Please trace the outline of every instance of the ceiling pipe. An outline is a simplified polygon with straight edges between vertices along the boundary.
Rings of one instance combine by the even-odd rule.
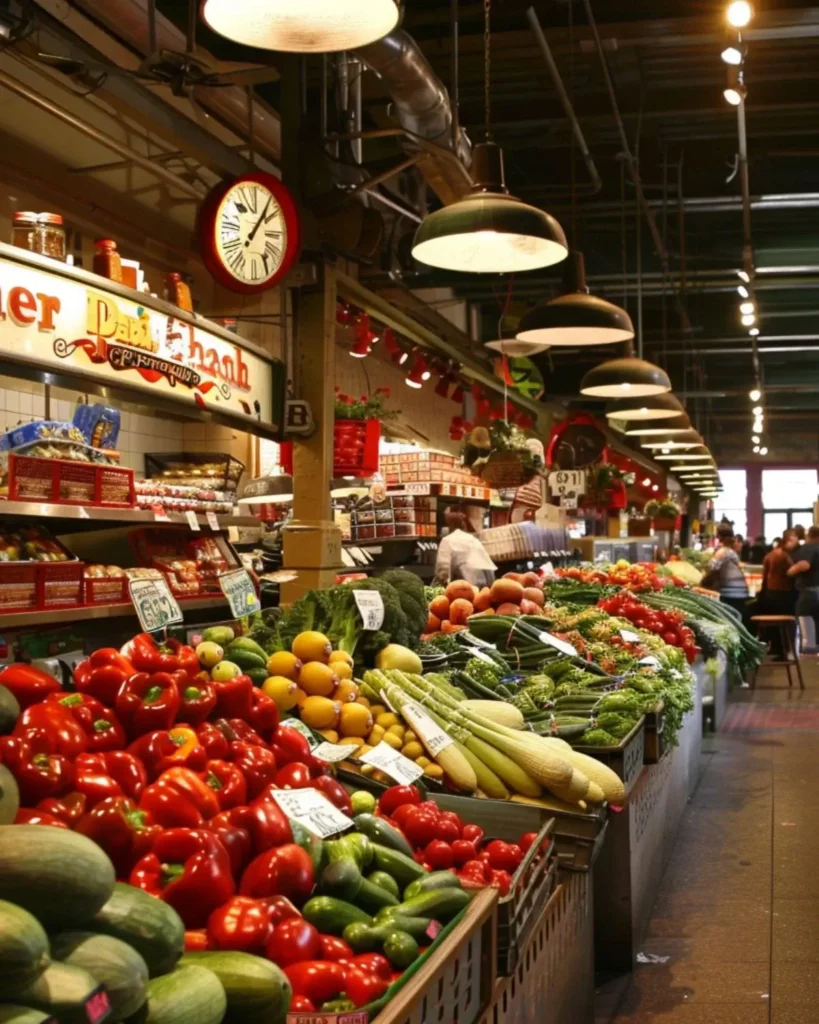
[[[743,244],[743,259],[744,269],[753,286],[754,276],[754,255],[752,235],[751,209],[747,141],[745,100],[743,95],[737,107],[738,141],[738,173],[742,202]],[[758,382],[761,378],[761,369],[756,336],[751,336],[751,355],[754,377]]]

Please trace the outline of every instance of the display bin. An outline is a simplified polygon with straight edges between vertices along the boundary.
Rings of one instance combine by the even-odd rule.
[[[38,580],[37,563],[33,562],[0,562],[0,614],[31,610],[36,609],[38,604]]]
[[[125,603],[129,600],[129,595],[126,576],[121,577],[86,577],[84,583],[84,603],[89,606],[94,606]]]
[[[178,452],[176,453],[146,453],[144,458],[146,478],[169,483],[206,487],[221,491],[237,491],[239,481],[246,465],[229,453],[209,452]]]
[[[645,719],[641,718],[632,730],[617,747],[607,748],[575,745],[575,750],[593,757],[605,764],[622,780],[627,794],[633,786],[643,770],[645,738]]]
[[[480,1024],[594,1024],[594,958],[592,873],[565,874],[561,871],[559,882],[544,911],[538,920],[513,974],[498,981],[491,1004],[480,1018]],[[447,1024],[455,1019],[447,1018]]]
[[[49,610],[78,607],[83,604],[84,573],[85,565],[79,561],[37,563],[38,581],[38,607],[42,610]]]
[[[560,870],[585,871],[590,870],[603,845],[608,825],[608,811],[605,805],[586,812],[580,811],[554,811],[556,825],[554,834],[555,848]]]
[[[31,501],[70,505],[132,508],[135,504],[134,473],[132,469],[99,463],[34,457],[9,453],[8,458],[8,498],[13,501]]]
[[[516,843],[525,832],[537,832],[538,836],[514,876],[508,895],[499,899],[497,915],[498,922],[497,943],[499,975],[508,975],[514,970],[522,949],[548,901],[554,886],[557,863],[554,857],[553,841],[554,819],[551,814],[538,808],[506,801],[484,800],[430,793],[430,798],[445,810],[453,810],[467,821],[482,828],[487,839],[497,838]]]

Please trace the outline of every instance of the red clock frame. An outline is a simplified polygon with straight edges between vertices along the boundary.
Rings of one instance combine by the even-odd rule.
[[[260,171],[254,171],[218,185],[208,195],[200,208],[197,229],[202,258],[209,272],[222,285],[232,291],[242,294],[259,294],[271,288],[289,272],[299,255],[301,243],[301,229],[299,215],[291,193],[277,177]],[[221,204],[228,192],[235,187],[247,182],[259,184],[270,191],[281,209],[286,227],[286,244],[281,264],[274,275],[259,285],[245,284],[238,280],[224,264],[216,242],[217,218]]]

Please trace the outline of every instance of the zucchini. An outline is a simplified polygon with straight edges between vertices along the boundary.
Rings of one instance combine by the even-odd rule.
[[[0,826],[0,899],[7,899],[30,911],[46,929],[83,925],[90,920],[112,895],[115,881],[114,869],[108,857],[91,839],[69,830],[31,825]]]
[[[404,900],[410,899],[423,893],[446,888],[462,889],[461,881],[452,870],[442,870],[429,873],[407,886],[403,895]]]
[[[20,806],[19,789],[16,781],[10,770],[0,763],[0,825],[11,825],[14,821]]]
[[[7,735],[11,733],[20,714],[21,710],[18,702],[15,696],[7,687],[0,685],[0,735]]]
[[[64,963],[85,969],[99,983],[105,985],[114,1019],[118,1021],[129,1017],[143,1005],[147,997],[148,971],[145,961],[132,947],[119,939],[88,932],[65,932],[52,937],[52,953],[55,958]]]
[[[415,951],[414,960],[418,956],[418,947],[415,939],[409,932],[401,930],[401,925],[398,921],[390,920],[378,925],[367,925],[359,923],[354,923],[345,928],[343,935],[344,940],[357,954],[385,950],[385,945],[392,936],[402,935],[413,944]],[[427,920],[425,929],[419,935],[424,936],[426,928],[430,927]],[[407,948],[409,944],[405,943],[403,947]]]
[[[256,687],[261,687],[269,676],[266,667],[253,667],[243,671],[248,676]]]
[[[214,972],[198,965],[188,965],[151,980],[148,985],[148,1000],[128,1024],[202,1024],[221,1024],[226,1012],[227,1002],[224,988]]]
[[[414,962],[420,954],[418,944],[413,936],[397,929],[388,935],[383,944],[383,953],[394,967],[398,969],[404,969]]]
[[[443,922],[449,921],[468,905],[470,901],[470,895],[462,889],[450,887],[423,893],[404,901],[395,909],[397,914],[409,917],[425,917]]]
[[[56,1024],[54,1018],[40,1010],[14,1004],[6,1003],[0,1005],[0,1024]]]
[[[413,856],[413,850],[401,832],[381,818],[369,813],[358,814],[353,820],[357,831],[367,836],[370,841],[385,847],[399,851],[409,857]]]
[[[337,899],[333,897],[320,895],[311,898],[302,909],[303,917],[321,933],[341,936],[348,924],[355,923],[372,924],[372,917],[364,911],[348,902]]]
[[[229,626],[221,625],[207,627],[202,634],[202,640],[215,643],[223,649],[233,642],[235,635],[233,628]]]
[[[0,900],[0,992],[5,999],[33,983],[50,962],[48,938],[41,924],[26,910],[10,902]]]
[[[398,913],[397,908],[391,907],[378,912],[373,923],[378,927],[387,927],[397,929],[408,933],[418,940],[428,938],[428,930],[431,922],[431,918],[421,917],[411,917]]]
[[[269,656],[265,650],[254,640],[248,636],[242,636],[234,639],[229,643],[225,649],[225,653],[228,660],[235,660],[233,655],[239,650],[251,653],[261,658],[266,662]]]
[[[216,975],[224,988],[227,1002],[226,1024],[285,1024],[292,994],[290,983],[283,971],[274,962],[243,952],[225,951],[203,952],[185,953],[180,963],[181,968],[190,965],[205,967]]]
[[[325,852],[329,862],[340,860],[352,859],[362,871],[369,867],[373,858],[370,840],[365,835],[358,833],[351,833],[337,840],[333,840],[325,843]]]
[[[320,877],[318,888],[320,893],[351,903],[373,913],[386,906],[397,906],[399,900],[384,889],[370,882],[363,877],[358,867],[352,859],[334,861],[325,868]]]
[[[90,999],[103,988],[86,969],[53,961],[38,977],[33,983],[19,992],[15,997],[23,1004],[56,1017],[61,1024],[88,1024],[89,1016],[87,1005]],[[98,1020],[107,1020],[111,1015],[106,1011]]]
[[[183,953],[185,928],[181,918],[171,906],[139,889],[123,883],[116,883],[111,897],[87,925],[96,932],[117,938],[131,946],[138,952],[145,962],[151,977],[170,972]]]
[[[367,875],[367,880],[374,885],[376,885],[385,890],[397,899],[400,895],[400,889],[398,884],[392,876],[383,871],[376,870]]]
[[[402,889],[419,878],[423,877],[426,873],[422,865],[399,851],[386,848],[378,844],[371,844],[374,865],[378,870],[383,871],[393,877]]]

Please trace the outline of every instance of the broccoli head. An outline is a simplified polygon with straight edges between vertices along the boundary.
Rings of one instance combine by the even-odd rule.
[[[335,586],[324,593],[332,614],[326,633],[335,647],[364,662],[370,661],[378,651],[391,642],[406,643],[407,631],[406,618],[394,587],[376,579]],[[379,630],[365,630],[355,597],[356,590],[377,590],[381,595],[384,606],[384,620]]]
[[[426,632],[426,626],[428,618],[428,609],[424,586],[420,578],[410,571],[402,569],[390,569],[377,578],[388,583],[395,588],[400,602],[408,621],[408,629],[411,635],[417,637]]]

